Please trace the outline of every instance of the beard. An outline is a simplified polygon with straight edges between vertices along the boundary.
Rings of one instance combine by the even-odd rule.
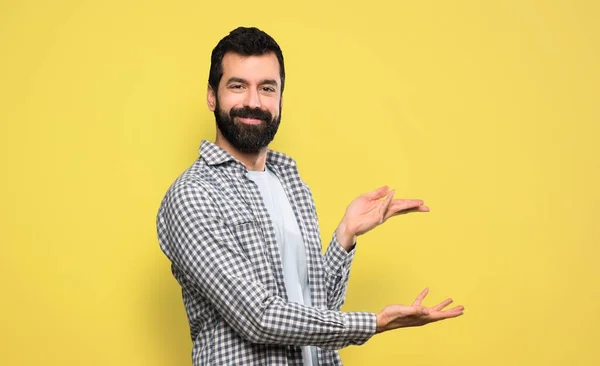
[[[241,152],[246,153],[257,153],[265,149],[274,138],[277,132],[280,123],[281,115],[281,102],[279,115],[274,116],[268,111],[257,108],[253,109],[248,107],[238,108],[233,108],[228,112],[221,110],[217,97],[217,99],[214,113],[217,126],[224,138],[234,147]],[[250,125],[235,120],[236,117],[241,118],[248,118],[259,119],[262,123],[255,125]]]

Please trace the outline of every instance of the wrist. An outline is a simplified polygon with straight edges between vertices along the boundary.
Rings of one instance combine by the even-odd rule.
[[[336,230],[336,237],[340,245],[348,252],[352,249],[356,241],[356,235],[349,230],[344,220],[342,220],[338,226]]]
[[[384,332],[385,328],[383,324],[382,324],[383,322],[381,312],[380,313],[376,313],[376,330],[375,334],[378,334]]]

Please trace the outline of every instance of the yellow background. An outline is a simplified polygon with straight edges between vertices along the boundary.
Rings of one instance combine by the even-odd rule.
[[[2,252],[0,256],[0,365],[189,365],[191,344],[179,289],[157,244],[154,219],[161,198],[175,177],[194,161],[201,138],[214,139],[214,121],[205,104],[210,52],[218,40],[238,25],[256,25],[274,36],[284,50],[288,72],[282,126],[273,147],[296,157],[303,177],[313,189],[326,241],[351,199],[384,183],[396,188],[399,196],[425,199],[432,212],[399,217],[362,238],[352,273],[345,310],[379,311],[385,304],[410,302],[425,285],[431,288],[428,305],[450,296],[467,307],[464,317],[423,327],[380,334],[363,346],[342,350],[345,365],[600,365],[599,270],[600,138],[600,6],[594,1],[433,1],[297,2],[293,6],[281,1],[3,1],[0,5],[0,122]]]

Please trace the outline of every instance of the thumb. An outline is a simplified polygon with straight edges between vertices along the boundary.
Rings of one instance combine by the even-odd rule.
[[[429,315],[429,311],[426,307],[420,306],[413,306],[413,314],[416,316],[420,317]]]
[[[373,191],[364,194],[364,197],[369,198],[367,199],[377,200],[383,197],[388,193],[389,189],[390,188],[386,185],[379,188]]]

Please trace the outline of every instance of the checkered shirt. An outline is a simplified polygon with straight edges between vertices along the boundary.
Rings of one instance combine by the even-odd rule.
[[[274,227],[257,186],[246,176],[247,168],[221,148],[207,141],[202,141],[199,158],[170,187],[161,204],[157,218],[157,230],[161,249],[171,262],[172,273],[181,286],[193,343],[192,359],[194,365],[302,365],[301,346],[316,346],[319,365],[342,365],[337,349],[364,343],[375,333],[376,319],[373,313],[340,311],[345,297],[350,267],[355,251],[348,253],[342,248],[334,235],[324,255],[322,253],[319,226],[312,193],[299,176],[295,161],[281,153],[268,150],[266,164],[279,178],[296,216],[306,248],[308,278],[313,306],[307,306],[288,301],[284,285],[282,264]]]

